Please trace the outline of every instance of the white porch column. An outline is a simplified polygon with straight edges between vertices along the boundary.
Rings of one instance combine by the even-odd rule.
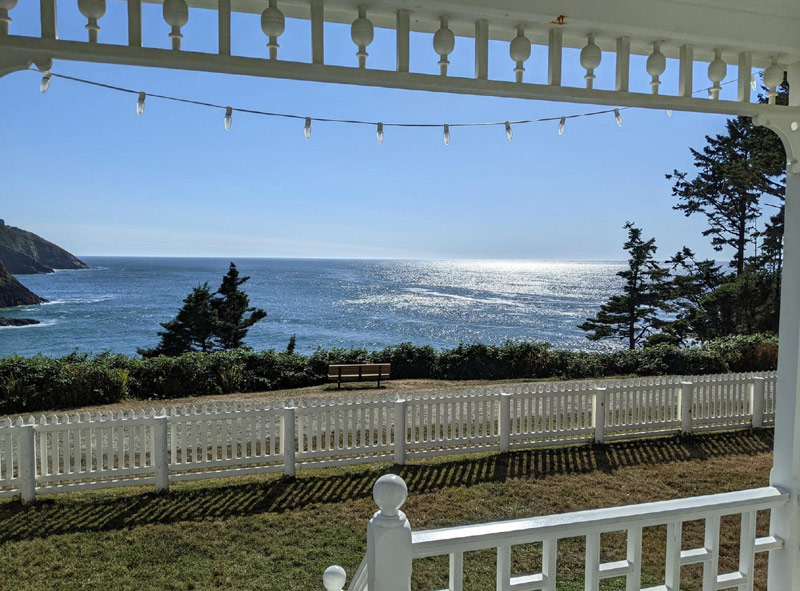
[[[779,340],[780,338],[775,420],[774,458],[770,481],[772,485],[791,492],[791,501],[785,506],[771,512],[771,533],[785,540],[784,549],[770,552],[768,576],[768,591],[800,591],[800,170],[797,170],[796,159],[798,155],[793,148],[797,143],[800,131],[793,131],[791,122],[787,120],[776,130],[782,138],[786,147],[789,163],[787,175],[784,248],[785,252],[782,278]],[[800,88],[800,68],[794,67],[788,72],[795,88]],[[800,92],[794,90],[790,104],[800,107]]]

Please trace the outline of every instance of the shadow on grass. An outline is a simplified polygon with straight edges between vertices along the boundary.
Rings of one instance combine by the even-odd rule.
[[[214,485],[177,489],[168,494],[110,495],[91,493],[88,498],[63,495],[37,500],[32,506],[24,508],[17,502],[0,503],[0,543],[78,532],[108,531],[152,524],[217,519],[298,509],[314,504],[334,503],[369,498],[376,477],[388,470],[385,464],[347,468],[344,473],[321,470],[298,475],[294,480],[271,477],[258,481],[244,480],[227,485]],[[504,455],[486,455],[475,457],[440,458],[388,469],[404,477],[412,493],[515,479],[534,479],[557,475],[582,474],[599,471],[609,473],[621,468],[639,465],[654,465],[732,455],[751,455],[771,452],[773,445],[773,434],[770,429],[711,435],[520,451]]]

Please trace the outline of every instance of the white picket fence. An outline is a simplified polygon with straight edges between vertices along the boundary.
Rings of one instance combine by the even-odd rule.
[[[403,463],[410,458],[487,451],[505,452],[537,446],[578,443],[763,426],[774,421],[775,372],[682,377],[674,376],[581,382],[554,382],[480,387],[445,393],[433,391],[412,393],[399,400],[385,394],[377,397],[308,399],[279,405],[208,405],[123,413],[91,413],[0,419],[0,496],[20,495],[26,503],[38,494],[114,486],[155,485],[156,490],[167,490],[169,482],[278,471],[293,477],[297,469],[369,462]]]

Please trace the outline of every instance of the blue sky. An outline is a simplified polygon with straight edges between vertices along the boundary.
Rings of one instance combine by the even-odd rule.
[[[714,254],[701,234],[703,221],[674,212],[667,172],[692,166],[688,146],[702,147],[704,135],[721,132],[725,117],[631,109],[623,112],[624,125],[619,129],[610,115],[568,121],[564,136],[557,137],[555,122],[517,127],[510,143],[502,127],[453,129],[450,146],[443,145],[441,130],[387,129],[384,145],[377,145],[374,128],[317,123],[308,142],[303,139],[302,122],[234,114],[232,130],[224,131],[222,111],[149,99],[143,117],[135,116],[136,97],[54,79],[48,93],[40,94],[38,73],[22,72],[0,78],[0,173],[0,216],[12,225],[30,229],[80,255],[261,256],[268,257],[623,259],[624,222],[632,219],[659,242],[659,255],[668,256],[685,244],[708,256]],[[591,111],[591,106],[405,91],[58,61],[53,71],[146,91],[242,107],[312,116],[391,121],[457,122],[538,118]],[[215,50],[216,40],[215,12],[193,10],[183,33],[185,50]],[[263,56],[267,54],[257,15],[233,15],[234,54]],[[354,66],[356,49],[349,38],[349,27],[329,25],[326,31],[326,61]],[[310,50],[307,21],[288,21],[279,56],[308,62]],[[99,40],[126,43],[125,2],[109,2]],[[144,5],[144,44],[167,48],[169,42],[159,6]],[[85,39],[84,21],[74,2],[60,3],[58,19],[61,39]],[[390,70],[394,64],[394,32],[377,30],[367,65]],[[38,3],[22,2],[12,13],[12,34],[38,35]],[[412,38],[412,71],[436,73],[438,65],[428,35]],[[451,75],[472,75],[473,42],[459,37],[451,61]],[[490,76],[512,79],[513,67],[505,44],[491,44]],[[577,51],[564,52],[566,84],[583,84]],[[536,46],[525,77],[540,79],[546,64],[544,49]],[[605,54],[595,87],[613,86],[614,58]],[[643,59],[632,59],[632,89],[648,89]],[[677,84],[677,64],[670,62],[662,81],[666,93]],[[695,88],[706,87],[705,64],[697,64]],[[724,97],[736,92],[733,84],[724,87]],[[727,80],[735,79],[736,67],[729,67]]]

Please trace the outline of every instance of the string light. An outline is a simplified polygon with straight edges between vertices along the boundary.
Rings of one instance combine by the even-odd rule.
[[[52,75],[50,71],[46,71],[43,76],[40,83],[40,90],[43,95],[49,88],[51,80]]]
[[[224,126],[226,131],[229,131],[231,127],[232,121],[232,107],[228,106],[226,109],[224,119]]]
[[[87,85],[130,94],[138,95],[137,106],[137,114],[141,115],[144,110],[145,101],[147,97],[210,108],[225,109],[224,129],[229,130],[232,122],[233,107],[197,100],[145,92],[62,74],[52,73],[50,70],[31,68],[43,74],[39,90],[44,93],[48,90],[51,78],[55,77]],[[622,125],[621,111],[631,107],[620,107],[557,117],[546,117],[508,121],[470,122],[443,124],[443,138],[445,145],[450,145],[450,127],[504,126],[509,140],[513,138],[512,126],[553,121],[558,121],[558,136],[563,135],[567,119],[596,116],[613,113],[618,126]],[[388,123],[353,119],[343,119],[316,117],[315,120],[320,122],[376,126],[378,143],[383,143],[384,127],[425,128],[442,128],[442,123],[392,122]],[[295,114],[274,112],[242,108],[235,108],[236,111],[253,115],[291,119],[304,120],[304,138],[310,140],[312,118]],[[732,80],[721,84],[725,85],[737,82]],[[700,89],[692,94],[702,93],[705,89]],[[667,109],[667,115],[671,117],[672,111]]]

